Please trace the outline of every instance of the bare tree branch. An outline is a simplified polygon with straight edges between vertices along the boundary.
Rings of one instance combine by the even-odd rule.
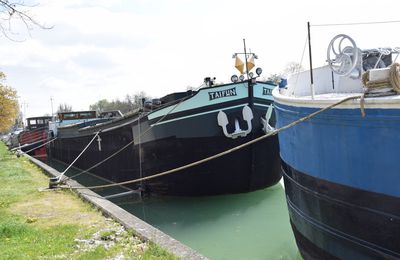
[[[18,21],[22,23],[26,29],[30,37],[30,31],[37,27],[41,29],[52,29],[54,26],[47,26],[39,22],[31,15],[30,16],[29,10],[33,8],[38,5],[31,5],[25,4],[24,0],[0,0],[0,14],[1,18],[0,23],[0,33],[4,35],[8,39],[14,41],[22,41],[17,39],[14,37],[19,35],[14,32],[12,26],[14,21]]]

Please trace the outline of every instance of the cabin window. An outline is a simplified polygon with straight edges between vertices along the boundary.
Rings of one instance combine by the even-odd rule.
[[[77,116],[73,113],[69,113],[67,114],[63,114],[63,119],[67,120],[70,119],[75,119],[76,117]]]
[[[36,125],[36,120],[35,119],[31,119],[30,121],[29,119],[29,125]]]
[[[63,113],[59,114],[60,121],[61,120],[70,120],[81,119],[85,119],[96,118],[96,111],[89,111],[87,112],[79,112]]]
[[[92,118],[93,117],[93,113],[91,112],[86,112],[82,113],[79,113],[79,118],[83,118],[81,119],[88,118]]]

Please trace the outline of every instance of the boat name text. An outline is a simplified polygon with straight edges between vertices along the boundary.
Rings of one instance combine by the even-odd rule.
[[[212,92],[208,92],[209,96],[209,100],[213,100],[219,98],[233,96],[237,96],[236,90],[235,86],[234,88],[218,91]]]
[[[263,95],[272,95],[272,89],[267,88],[263,87]]]

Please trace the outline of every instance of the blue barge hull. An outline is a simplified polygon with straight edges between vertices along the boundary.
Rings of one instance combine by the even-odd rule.
[[[400,179],[397,151],[400,146],[400,109],[367,109],[365,118],[361,117],[359,108],[347,109],[331,109],[318,116],[279,134],[280,148],[288,207],[292,226],[298,246],[305,259],[400,259],[400,189],[398,185]],[[285,105],[275,101],[278,128],[288,124],[319,109],[311,108]]]

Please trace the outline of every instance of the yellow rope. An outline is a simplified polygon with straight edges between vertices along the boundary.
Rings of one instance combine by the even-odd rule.
[[[389,73],[389,79],[387,80],[373,81],[371,82],[369,78],[369,71],[365,72],[362,76],[362,82],[363,84],[366,88],[366,92],[370,92],[372,90],[380,89],[388,87],[388,86],[393,88],[397,93],[400,93],[400,65],[399,63],[395,63],[390,66]]]
[[[398,93],[400,93],[400,64],[398,63],[394,63],[393,65],[392,63],[389,73],[389,79],[390,83],[394,90]]]

